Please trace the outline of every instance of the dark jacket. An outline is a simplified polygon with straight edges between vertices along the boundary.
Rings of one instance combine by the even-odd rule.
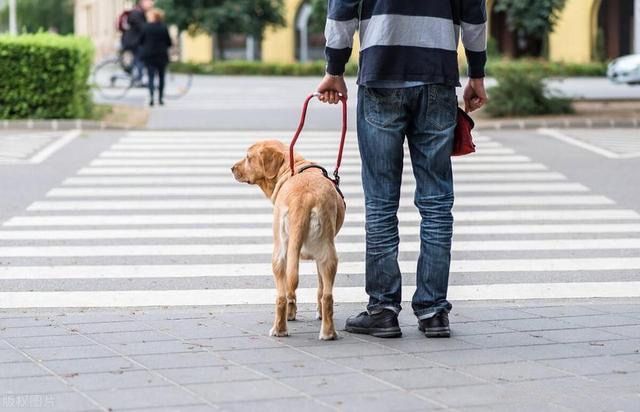
[[[132,50],[134,51],[140,46],[143,30],[146,23],[146,16],[144,11],[141,8],[137,7],[132,9],[128,16],[127,21],[129,29],[123,33],[122,40],[122,45],[125,50]]]
[[[486,41],[487,33],[486,0],[330,0],[325,31],[326,43],[327,72],[331,74],[342,74],[351,53],[354,33],[359,27],[360,39],[360,57],[358,83],[366,86],[369,82],[386,81],[416,81],[443,84],[454,86],[459,84],[459,77],[457,57],[457,44],[461,33],[468,64],[468,75],[473,78],[483,78],[486,59]]]
[[[172,41],[167,26],[163,23],[156,22],[146,24],[143,30],[141,40],[142,53],[141,57],[145,64],[156,65],[165,65],[169,62],[168,50],[172,45]]]

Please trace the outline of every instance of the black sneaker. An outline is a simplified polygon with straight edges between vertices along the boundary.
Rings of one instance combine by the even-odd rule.
[[[422,319],[418,321],[418,327],[420,331],[424,332],[425,336],[429,338],[435,338],[442,337],[446,338],[450,337],[450,332],[448,314],[445,312],[440,312],[434,316],[426,319]]]
[[[383,310],[379,313],[373,314],[371,315],[366,311],[347,319],[345,327],[346,331],[351,333],[366,334],[377,337],[384,338],[394,338],[401,337],[402,333],[398,321],[398,315],[394,312],[390,310]]]

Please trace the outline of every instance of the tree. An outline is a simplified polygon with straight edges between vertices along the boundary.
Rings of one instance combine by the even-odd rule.
[[[309,27],[311,31],[316,32],[324,32],[326,22],[327,12],[327,0],[310,0],[309,2],[312,8],[312,11],[309,23]]]
[[[552,32],[559,18],[560,13],[565,6],[566,0],[497,0],[493,11],[505,13],[507,24],[510,30],[516,34],[517,38],[516,46],[521,54],[540,55],[542,51],[544,42],[547,40],[548,34]]]
[[[23,32],[33,33],[42,30],[48,30],[57,32],[61,34],[69,34],[74,32],[73,19],[74,7],[73,0],[17,0],[16,11],[18,23],[18,28]],[[0,21],[4,22],[8,21],[8,8],[6,5],[0,12]]]
[[[200,31],[216,34],[217,49],[220,57],[224,59],[224,39],[231,34],[243,33],[252,36],[258,45],[261,43],[265,29],[269,26],[285,26],[283,0],[159,0],[158,5],[166,10],[169,22],[175,24],[182,30],[187,30],[192,33]]]

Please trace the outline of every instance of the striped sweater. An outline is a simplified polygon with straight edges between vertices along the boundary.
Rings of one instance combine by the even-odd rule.
[[[375,82],[417,82],[459,85],[459,75],[457,57],[457,46],[461,32],[469,69],[468,73],[471,78],[483,78],[486,59],[486,0],[329,0],[328,15],[325,29],[327,69],[328,74],[342,74],[352,51],[354,33],[359,27],[360,41],[358,84],[365,85]]]

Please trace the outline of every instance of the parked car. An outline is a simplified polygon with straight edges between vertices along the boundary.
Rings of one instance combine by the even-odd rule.
[[[640,85],[640,54],[634,54],[620,57],[614,60],[608,65],[607,76],[612,82],[622,84],[633,84]]]

